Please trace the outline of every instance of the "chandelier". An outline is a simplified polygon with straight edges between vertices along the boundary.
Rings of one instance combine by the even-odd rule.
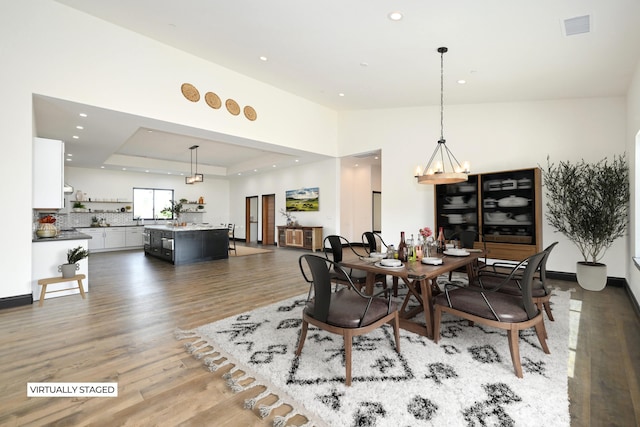
[[[449,149],[446,144],[443,133],[443,124],[444,98],[443,94],[444,90],[443,55],[448,51],[448,47],[441,47],[437,49],[441,56],[441,77],[440,118],[441,135],[425,169],[418,167],[415,176],[419,184],[447,184],[467,181],[470,170],[470,166],[469,162],[465,161],[461,164]],[[448,161],[449,169],[447,169],[447,163]]]
[[[198,145],[194,145],[189,148],[191,151],[191,175],[187,177],[185,177],[185,183],[188,184],[193,184],[199,182],[203,182],[203,174],[199,174],[197,171],[198,167],[197,156],[197,150],[199,146]],[[196,157],[196,162],[195,175],[193,172],[193,153],[195,149]]]

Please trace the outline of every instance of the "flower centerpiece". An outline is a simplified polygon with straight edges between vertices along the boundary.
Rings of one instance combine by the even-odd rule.
[[[292,212],[287,212],[286,210],[282,209],[280,209],[280,213],[284,216],[286,217],[286,225],[290,226],[293,225],[294,225],[295,219],[294,215],[293,217],[291,213]]]
[[[429,257],[431,256],[431,247],[433,243],[433,231],[428,227],[424,227],[419,230],[419,233],[423,240],[423,248],[422,252],[424,256]]]

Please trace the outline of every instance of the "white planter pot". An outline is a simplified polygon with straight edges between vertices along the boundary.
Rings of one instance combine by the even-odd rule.
[[[606,286],[607,280],[607,271],[606,264],[597,263],[595,264],[589,264],[582,262],[578,262],[576,265],[576,275],[579,285],[586,290],[595,291],[601,291]]]

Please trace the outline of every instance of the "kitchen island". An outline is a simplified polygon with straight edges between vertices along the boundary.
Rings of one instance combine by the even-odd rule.
[[[213,226],[203,224],[199,225],[176,226],[168,225],[151,225],[145,226],[144,235],[144,245],[145,255],[150,255],[170,262],[177,265],[228,258],[229,237],[227,227]]]

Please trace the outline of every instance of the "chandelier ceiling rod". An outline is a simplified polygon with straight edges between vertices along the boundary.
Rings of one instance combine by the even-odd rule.
[[[449,49],[445,47],[441,47],[436,50],[440,53],[441,58],[440,89],[440,138],[427,164],[423,170],[419,166],[416,171],[416,176],[418,183],[425,184],[442,184],[466,181],[468,179],[469,167],[468,162],[463,162],[463,167],[448,147],[444,138],[444,63],[443,59],[444,55]],[[451,168],[451,172],[446,171],[445,155]],[[440,160],[434,161],[437,155]]]

